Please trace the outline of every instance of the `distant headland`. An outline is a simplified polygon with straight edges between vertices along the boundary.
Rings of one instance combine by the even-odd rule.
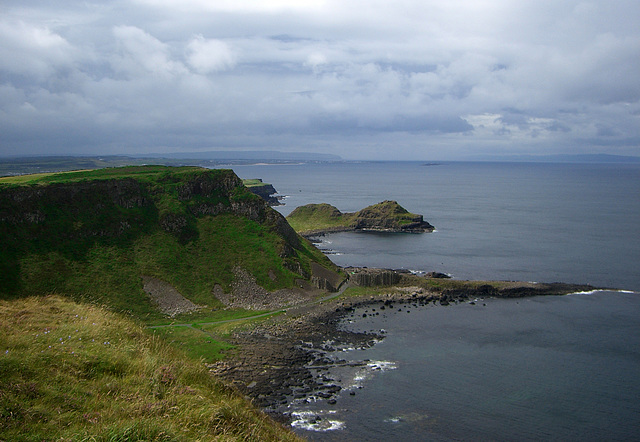
[[[377,204],[369,206],[357,212],[351,213],[342,213],[334,206],[327,204],[310,204],[296,208],[287,218],[290,225],[300,234],[307,237],[332,232],[361,231],[407,232],[414,233],[433,232],[434,226],[424,220],[422,215],[414,214],[409,212],[395,201],[384,201]]]

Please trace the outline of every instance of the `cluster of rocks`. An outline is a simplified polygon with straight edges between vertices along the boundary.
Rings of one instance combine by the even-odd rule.
[[[147,276],[143,276],[143,289],[151,298],[156,304],[161,312],[171,317],[179,314],[191,312],[202,308],[183,296],[170,284],[157,278]]]
[[[346,361],[335,356],[341,348],[367,348],[384,338],[384,331],[365,333],[344,330],[340,325],[344,319],[355,318],[356,313],[365,317],[370,315],[377,316],[391,311],[409,313],[412,309],[430,305],[446,305],[464,302],[471,304],[490,296],[503,297],[565,294],[590,288],[582,285],[554,284],[503,283],[500,289],[488,284],[469,285],[434,292],[417,286],[395,287],[387,293],[325,302],[312,306],[304,305],[288,309],[285,317],[278,317],[251,329],[241,329],[234,333],[231,341],[242,349],[231,358],[209,366],[210,370],[233,384],[258,406],[282,421],[288,422],[287,405],[295,401],[324,400],[328,405],[337,404],[343,386],[331,376],[331,369],[347,365],[354,366],[367,365],[367,361]]]
[[[344,313],[334,307],[327,311],[321,307],[317,310],[307,313],[297,318],[265,324],[250,330],[240,330],[233,335],[232,342],[243,349],[231,359],[209,365],[209,369],[214,373],[232,383],[259,406],[279,419],[286,419],[282,412],[286,405],[294,401],[300,401],[321,399],[330,404],[335,404],[342,387],[327,374],[328,369],[337,365],[360,364],[335,358],[330,355],[339,346],[369,347],[383,336],[367,333],[357,333],[340,330],[337,326]]]

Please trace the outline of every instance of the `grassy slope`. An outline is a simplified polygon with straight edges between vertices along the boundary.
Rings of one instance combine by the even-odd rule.
[[[296,208],[286,219],[297,232],[307,232],[311,231],[341,228],[347,229],[354,228],[358,221],[381,219],[386,219],[391,220],[399,226],[413,222],[418,215],[410,213],[394,201],[386,201],[371,206],[354,213],[343,213],[333,206],[325,203],[321,204],[310,204]]]
[[[56,296],[27,298],[10,301],[0,301],[0,440],[72,440],[111,441],[140,440],[176,441],[203,440],[295,440],[294,436],[256,410],[236,393],[213,378],[202,364],[191,360],[127,319],[99,308],[75,303]]]
[[[0,229],[0,236],[9,246],[0,251],[0,262],[5,268],[0,298],[55,293],[64,293],[76,299],[90,300],[111,306],[117,310],[130,312],[139,318],[160,319],[142,288],[141,275],[155,276],[172,284],[185,296],[198,304],[216,308],[220,306],[211,293],[216,283],[228,289],[231,283],[233,266],[239,265],[249,270],[256,278],[258,283],[269,290],[292,286],[298,275],[287,268],[281,255],[285,240],[270,226],[230,213],[213,216],[192,216],[189,207],[209,200],[196,196],[190,201],[180,200],[177,195],[181,184],[205,173],[214,180],[227,178],[231,171],[211,170],[190,167],[174,168],[147,166],[4,178],[0,180],[0,189],[23,186],[57,185],[79,182],[133,178],[142,185],[152,205],[125,209],[117,207],[110,211],[116,221],[128,218],[132,227],[127,235],[104,237],[80,233],[98,229],[115,220],[97,219],[92,207],[111,202],[91,199],[99,197],[91,194],[71,207],[61,208],[51,204],[40,207],[50,221],[46,226],[36,225],[14,232]],[[331,266],[327,258],[303,240],[292,258],[307,269],[311,260]],[[187,220],[186,234],[171,234],[158,225],[163,216],[178,216]],[[229,204],[233,201],[254,201],[258,198],[241,186],[228,196],[220,195],[220,204]],[[69,238],[69,233],[79,229],[80,234]]]

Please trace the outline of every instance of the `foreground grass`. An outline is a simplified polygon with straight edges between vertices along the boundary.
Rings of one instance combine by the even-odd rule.
[[[150,441],[215,440],[296,440],[295,436],[256,410],[233,390],[214,379],[200,363],[192,360],[129,320],[99,308],[72,302],[56,296],[0,301],[0,440],[72,440],[111,441],[146,440]]]

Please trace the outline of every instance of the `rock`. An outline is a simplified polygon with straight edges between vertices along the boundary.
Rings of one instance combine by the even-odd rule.
[[[425,274],[425,277],[435,279],[449,279],[452,277],[451,276],[444,273],[436,272],[427,272],[429,273]]]

